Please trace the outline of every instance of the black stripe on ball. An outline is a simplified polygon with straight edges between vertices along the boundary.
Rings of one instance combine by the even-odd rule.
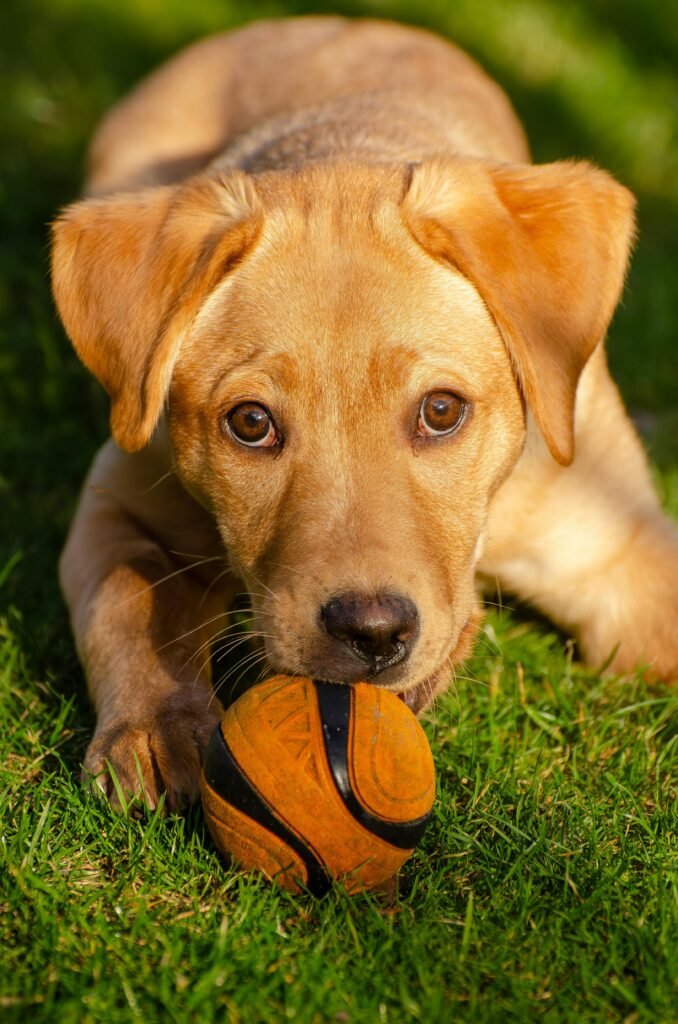
[[[409,850],[414,848],[422,837],[431,816],[430,811],[422,817],[404,822],[393,822],[374,815],[361,804],[352,789],[348,763],[348,754],[353,691],[351,686],[320,682],[316,680],[314,684],[316,689],[327,758],[336,787],[345,805],[355,819],[372,834],[398,848]]]
[[[307,871],[306,887],[314,896],[322,896],[328,892],[331,884],[329,876],[315,855],[272,811],[262,796],[238,764],[220,729],[217,725],[208,746],[203,769],[206,781],[214,791],[228,803],[283,841],[299,856]]]

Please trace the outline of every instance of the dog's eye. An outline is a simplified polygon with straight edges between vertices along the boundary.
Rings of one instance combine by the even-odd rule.
[[[226,428],[233,438],[240,443],[249,447],[272,447],[280,444],[280,438],[274,422],[270,413],[263,405],[255,402],[243,402],[230,410],[224,418]]]
[[[451,434],[459,427],[464,420],[468,404],[459,396],[450,392],[439,391],[431,393],[424,398],[420,406],[418,424],[418,434],[429,436],[437,436]]]

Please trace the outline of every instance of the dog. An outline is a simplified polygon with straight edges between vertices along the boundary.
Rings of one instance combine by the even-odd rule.
[[[634,197],[608,174],[582,161],[533,166],[522,127],[502,90],[461,49],[425,31],[381,21],[309,17],[259,23],[196,43],[155,71],[105,117],[92,143],[84,200],[67,207],[53,226],[52,271],[56,306],[77,354],[111,396],[111,436],[93,462],[60,563],[60,580],[98,720],[84,768],[114,804],[126,793],[175,810],[196,797],[202,750],[222,710],[211,683],[210,650],[236,649],[247,638],[230,617],[238,594],[248,594],[255,652],[247,656],[264,674],[289,673],[347,684],[362,679],[389,688],[419,714],[448,686],[455,667],[469,654],[481,617],[479,592],[498,583],[573,634],[587,663],[670,681],[678,676],[678,531],[662,513],[639,441],[606,368],[603,340],[622,290],[634,228]]]

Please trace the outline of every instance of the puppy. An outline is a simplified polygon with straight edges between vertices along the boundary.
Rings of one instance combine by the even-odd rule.
[[[76,352],[110,394],[112,436],[94,460],[61,561],[61,583],[99,721],[84,766],[113,801],[112,766],[124,791],[174,808],[195,797],[202,748],[222,709],[211,688],[210,650],[238,652],[245,638],[230,616],[237,594],[248,594],[256,652],[245,657],[266,673],[291,673],[347,683],[364,678],[397,692],[418,713],[444,690],[471,647],[480,617],[478,587],[495,584],[527,600],[576,637],[585,660],[624,673],[641,667],[663,680],[678,676],[678,537],[660,509],[641,448],[606,368],[603,339],[621,292],[634,230],[633,197],[609,175],[583,162],[531,166],[525,136],[505,95],[468,56],[433,34],[393,24],[326,17],[261,23],[195,44],[155,72],[105,117],[92,146],[85,200],[66,209],[54,225],[52,268],[56,305]]]

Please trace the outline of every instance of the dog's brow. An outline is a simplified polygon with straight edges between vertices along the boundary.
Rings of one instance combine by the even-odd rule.
[[[229,372],[233,372],[245,366],[258,358],[264,351],[264,346],[259,344],[254,347],[240,360],[229,367]],[[217,376],[212,385],[209,392],[209,397],[210,401],[214,398],[222,384],[226,374],[222,373]]]

